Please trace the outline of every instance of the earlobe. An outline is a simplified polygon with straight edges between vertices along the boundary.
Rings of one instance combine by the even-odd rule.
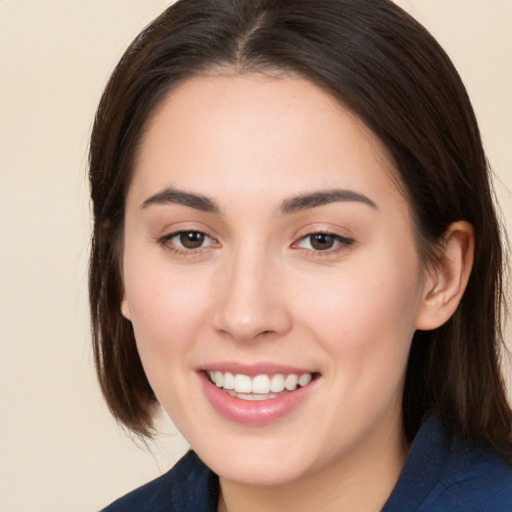
[[[416,328],[420,330],[431,330],[441,326],[453,315],[457,308],[466,288],[471,272],[473,264],[475,239],[474,230],[471,224],[465,221],[459,221],[450,225],[444,237],[443,248],[443,253],[426,280],[422,301],[416,322]]]
[[[127,300],[125,296],[124,296],[122,301],[121,304],[121,313],[127,320],[131,321],[131,316]]]

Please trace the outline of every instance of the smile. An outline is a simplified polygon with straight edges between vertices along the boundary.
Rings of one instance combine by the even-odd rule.
[[[321,385],[322,377],[320,373],[316,372],[299,371],[278,365],[260,365],[267,368],[246,367],[241,365],[229,364],[216,364],[214,368],[204,368],[198,372],[205,396],[215,411],[223,417],[233,422],[250,426],[261,426],[273,423],[303,407],[301,404],[308,402],[308,397]]]
[[[242,374],[234,374],[230,372],[214,371],[207,372],[211,382],[234,397],[245,400],[264,400],[276,398],[290,392],[305,386],[311,382],[313,378],[313,374],[309,373],[297,374],[281,374],[281,373],[270,375],[262,374],[252,377]]]

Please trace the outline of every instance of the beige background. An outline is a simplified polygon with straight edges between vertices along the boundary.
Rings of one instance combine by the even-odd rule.
[[[0,340],[2,351],[0,362],[0,510],[12,512],[93,511],[167,468],[185,449],[185,444],[169,423],[163,421],[165,434],[149,450],[137,447],[111,420],[99,394],[91,367],[88,326],[86,265],[90,224],[86,172],[87,142],[96,104],[113,65],[134,35],[170,2],[162,0],[0,0]],[[497,188],[508,224],[512,226],[512,101],[510,95],[512,88],[512,0],[407,0],[399,1],[432,31],[455,61],[470,92],[480,123],[489,158],[498,175]]]

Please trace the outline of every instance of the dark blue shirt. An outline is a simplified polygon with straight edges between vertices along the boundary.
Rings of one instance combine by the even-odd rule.
[[[382,512],[512,512],[512,465],[507,464],[490,450],[482,447],[468,447],[443,427],[439,421],[432,418],[423,424],[415,438],[402,473]],[[217,476],[205,466],[194,452],[190,451],[167,473],[121,498],[106,508],[103,512],[216,512],[219,494],[219,481]]]

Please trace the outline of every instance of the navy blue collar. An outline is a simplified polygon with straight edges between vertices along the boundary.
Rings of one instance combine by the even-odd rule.
[[[512,466],[508,465],[489,449],[482,446],[472,447],[463,443],[437,419],[431,418],[424,422],[414,440],[401,475],[382,512],[428,512],[439,511],[462,512],[512,512]],[[103,512],[217,512],[219,493],[219,479],[199,458],[194,452],[190,451],[167,473],[114,502]]]

